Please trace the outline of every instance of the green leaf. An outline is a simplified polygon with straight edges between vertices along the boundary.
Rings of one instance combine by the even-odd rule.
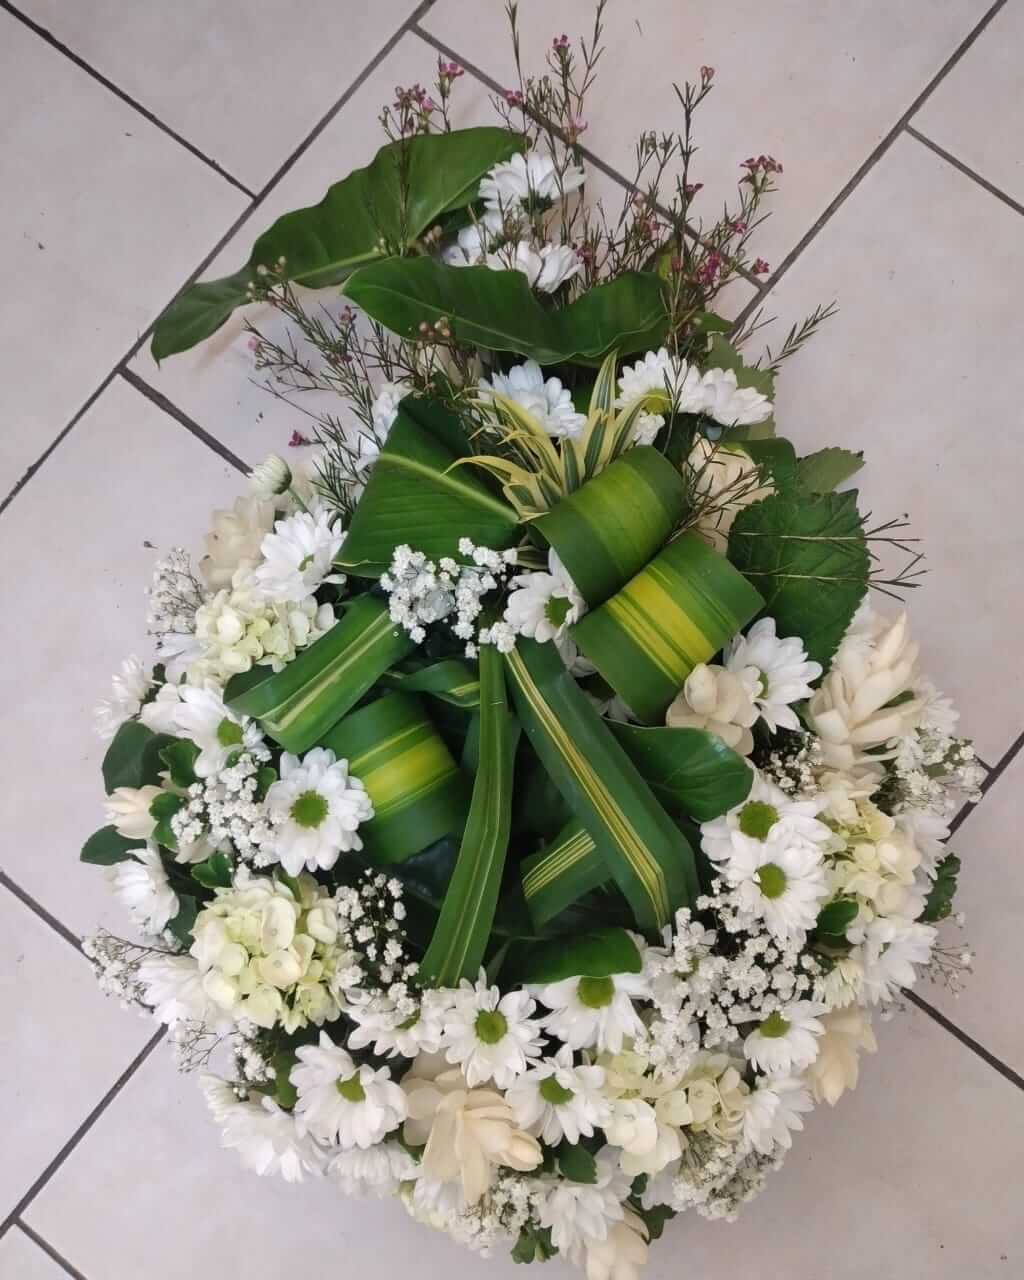
[[[923,922],[934,923],[943,920],[951,914],[953,901],[957,888],[961,861],[955,853],[949,852],[938,864],[936,877],[927,897],[924,911],[920,917]]]
[[[257,771],[257,783],[255,797],[257,801],[264,799],[271,785],[278,780],[278,775],[276,769],[268,765],[263,765]]]
[[[863,452],[853,452],[837,447],[828,447],[800,459],[797,465],[797,478],[804,487],[813,493],[822,494],[830,492],[859,471],[864,465]]]
[[[113,826],[107,826],[94,833],[85,843],[80,854],[80,861],[94,865],[109,866],[128,859],[132,850],[144,846],[145,841],[129,839],[120,835]]]
[[[589,892],[609,879],[608,869],[592,837],[579,820],[574,818],[563,829],[542,851],[522,861],[521,868],[523,893],[531,921],[538,929]]]
[[[754,775],[747,761],[731,749],[716,735],[705,730],[665,727],[646,727],[610,721],[610,727],[660,801],[673,809],[680,809],[697,822],[708,822],[743,802],[750,790]]]
[[[540,943],[532,942],[516,960],[516,976],[524,983],[548,984],[575,977],[601,978],[618,973],[639,973],[642,967],[641,957],[631,936],[625,929],[613,928],[573,937],[560,938]]]
[[[815,928],[818,934],[845,940],[846,929],[858,915],[858,904],[854,901],[846,899],[839,899],[828,904],[822,909],[818,916]]]
[[[475,710],[479,704],[479,678],[468,664],[457,659],[447,659],[411,672],[391,671],[382,676],[382,683],[388,687],[416,693],[427,693],[464,710]]]
[[[385,602],[364,594],[351,602],[340,620],[328,632],[276,674],[268,667],[258,667],[229,681],[225,694],[226,705],[236,712],[258,719],[265,732],[287,751],[301,754],[313,746],[361,699],[385,670],[415,648],[411,638],[391,622]]]
[[[764,613],[775,618],[779,637],[800,636],[810,658],[827,667],[866,592],[870,565],[856,491],[811,497],[799,491],[776,494],[742,510],[733,523],[729,538],[728,557],[756,587],[765,600]]]
[[[724,446],[726,450],[735,450],[744,453],[758,465],[763,475],[770,478],[778,489],[784,483],[792,483],[797,473],[797,461],[794,447],[790,441],[781,437],[774,437],[769,439],[748,440]]]
[[[231,862],[225,854],[220,852],[214,852],[203,862],[191,866],[191,875],[197,882],[207,888],[230,887],[232,880],[232,869]]]
[[[138,788],[159,783],[163,764],[159,753],[176,740],[166,735],[157,735],[140,722],[128,720],[119,727],[104,756],[102,771],[106,792],[110,794],[118,787]]]
[[[559,1171],[563,1177],[572,1182],[591,1185],[597,1182],[597,1167],[594,1155],[582,1145],[563,1142],[556,1150],[556,1157]]]
[[[198,913],[198,906],[196,898],[190,895],[178,893],[179,912],[169,923],[167,927],[175,938],[185,946],[190,946],[193,940],[192,935],[192,929]]]
[[[551,1230],[547,1227],[537,1227],[528,1221],[521,1230],[519,1238],[511,1252],[511,1256],[514,1262],[527,1264],[537,1261],[546,1261],[555,1256],[558,1252],[551,1242]]]
[[[345,285],[345,294],[376,322],[404,338],[416,340],[420,324],[446,320],[457,342],[487,350],[509,352],[544,365],[569,361],[598,363],[613,349],[628,353],[659,346],[667,327],[661,283],[654,274],[628,272],[592,289],[567,306],[555,310],[538,301],[521,271],[495,271],[486,266],[456,267],[425,257],[377,262],[356,271]]]
[[[643,1207],[641,1203],[635,1201],[630,1206],[642,1220],[647,1228],[649,1240],[653,1241],[661,1238],[666,1223],[676,1215],[676,1211],[667,1205],[655,1205],[648,1209]]]
[[[177,739],[160,751],[160,758],[169,771],[171,780],[177,787],[186,788],[192,785],[196,780],[194,764],[200,753],[200,748],[193,742],[187,739]]]
[[[272,1059],[272,1063],[274,1070],[274,1099],[280,1107],[290,1111],[294,1106],[298,1097],[296,1087],[291,1083],[290,1074],[297,1060],[296,1052],[291,1048],[286,1048],[277,1052]]]
[[[156,360],[187,349],[213,334],[248,297],[248,288],[256,279],[259,266],[277,271],[280,257],[285,259],[283,277],[313,290],[342,283],[355,268],[409,246],[448,211],[471,203],[476,197],[479,180],[492,166],[522,149],[521,139],[505,130],[489,127],[418,136],[382,147],[372,162],[331,187],[319,204],[285,214],[257,239],[247,265],[230,276],[189,286],[156,321],[151,351]],[[403,217],[401,193],[403,154],[406,166],[408,201]]]
[[[641,929],[659,929],[669,922],[675,910],[691,901],[698,891],[695,859],[689,843],[660,806],[641,775],[583,692],[566,670],[554,644],[541,644],[520,638],[515,649],[505,656],[520,717],[533,746],[572,810],[591,835],[609,871],[626,898]]]
[[[159,821],[170,819],[187,803],[183,797],[168,791],[162,791],[154,797],[149,807],[149,814]]]
[[[420,966],[420,981],[437,986],[455,987],[462,977],[475,978],[485,953],[495,912],[510,833],[514,766],[518,727],[509,711],[502,656],[494,646],[486,645],[480,651],[480,757],[474,783],[471,804],[457,862],[433,937]]]
[[[353,515],[337,564],[344,571],[366,577],[378,577],[389,565],[395,547],[405,543],[433,558],[458,555],[458,542],[463,536],[491,548],[506,548],[518,540],[520,530],[515,512],[501,499],[495,496],[474,469],[453,466],[460,457],[469,457],[470,449],[457,419],[439,406],[409,398],[404,400]]]

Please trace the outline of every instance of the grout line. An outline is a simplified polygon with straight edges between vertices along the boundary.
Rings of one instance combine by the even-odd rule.
[[[119,370],[120,376],[129,384],[169,416],[173,418],[227,462],[241,472],[248,475],[251,468],[231,450],[208,432],[136,373],[122,364]]]
[[[255,194],[217,162],[163,121],[157,116],[78,55],[49,31],[23,13],[7,0],[0,0],[0,10],[6,11],[11,17],[20,22],[50,46],[65,57],[138,113],[150,123],[167,135],[236,188],[253,200]]]
[[[504,88],[487,73],[422,27],[417,22],[411,25],[410,30],[446,57],[457,62],[494,93],[503,94]],[[634,184],[591,150],[577,142],[580,153],[592,167],[603,173],[629,192],[636,190]],[[737,266],[736,274],[758,290],[758,297],[765,289],[765,283],[745,268]],[[687,223],[687,233],[699,241],[701,236]],[[664,210],[658,205],[658,212],[664,216]]]
[[[1024,1091],[1024,1077],[988,1050],[925,1000],[910,990],[905,990],[901,994],[913,1004],[1005,1078],[1009,1082]]]
[[[58,934],[80,954],[84,954],[80,938],[44,907],[31,895],[0,869],[0,886],[6,889],[41,920]]]
[[[982,793],[984,797],[1015,759],[1024,747],[1024,732],[1022,732],[997,762],[990,770],[981,787]]]
[[[1015,200],[918,130],[907,123],[904,131],[985,190],[1019,214],[1024,214],[1024,205]]]
[[[71,1277],[75,1280],[86,1280],[84,1274],[71,1264],[59,1251],[37,1232],[22,1220],[18,1219],[13,1225],[19,1229]]]
[[[161,1027],[150,1039],[56,1155],[0,1224],[0,1236],[21,1217],[25,1211],[83,1139],[165,1035],[165,1028]]]

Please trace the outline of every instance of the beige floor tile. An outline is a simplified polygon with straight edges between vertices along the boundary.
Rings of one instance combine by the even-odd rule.
[[[211,507],[228,505],[245,481],[205,445],[118,378],[102,396],[0,518],[0,588],[9,618],[18,620],[5,636],[5,659],[0,674],[5,730],[0,741],[0,773],[5,779],[5,837],[0,862],[9,875],[75,932],[92,931],[99,918],[117,932],[127,928],[125,917],[108,893],[102,870],[76,861],[83,840],[103,823],[100,765],[104,748],[92,730],[92,707],[108,694],[110,676],[127,654],[151,655],[145,629],[146,589],[158,551],[178,545],[200,548]]]
[[[58,434],[234,220],[246,202],[243,195],[8,14],[0,12],[0,192],[0,239],[7,247],[3,298],[0,304],[0,376],[4,389],[3,429],[0,433],[0,490],[4,495]]]
[[[55,1262],[22,1231],[13,1226],[0,1241],[0,1280],[66,1280],[67,1272]]]
[[[88,961],[8,891],[0,887],[0,1003],[7,1032],[15,1031],[14,1039],[4,1041],[4,1088],[0,1097],[0,1130],[3,1134],[4,1157],[0,1164],[0,1220],[14,1207],[152,1036],[153,1024],[125,1011],[98,991]],[[0,1253],[0,1276],[5,1276],[3,1259]]]
[[[1021,147],[1020,105],[1024,96],[1024,64],[1020,58],[1024,42],[1024,7],[1011,3],[1004,7],[913,119],[912,125],[1012,198],[1024,204],[1024,151]]]

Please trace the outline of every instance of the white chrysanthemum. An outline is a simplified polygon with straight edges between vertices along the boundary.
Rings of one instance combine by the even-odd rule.
[[[291,484],[292,472],[287,462],[278,455],[271,453],[251,470],[249,478],[251,492],[258,498],[267,501],[285,492]]]
[[[354,1005],[347,1010],[348,1017],[356,1024],[348,1039],[349,1048],[356,1049],[371,1047],[378,1056],[415,1058],[419,1053],[436,1053],[440,1050],[441,1034],[440,1017],[433,1011],[428,992],[420,1006],[410,1013],[398,1007],[385,996],[374,998],[365,1006]]]
[[[818,1041],[818,1055],[805,1073],[805,1080],[809,1085],[817,1102],[827,1101],[833,1107],[845,1091],[856,1089],[859,1072],[859,1050],[876,1053],[877,1045],[872,1029],[870,1014],[863,1009],[852,1008],[823,1013],[821,1020],[824,1030]]]
[[[579,435],[586,422],[586,415],[577,412],[573,404],[570,392],[557,377],[545,379],[538,362],[530,361],[512,367],[507,374],[495,373],[490,380],[482,378],[479,384],[481,397],[485,400],[491,395],[499,395],[513,402],[528,413],[552,437],[574,437]]]
[[[218,1024],[218,1012],[205,993],[198,964],[191,955],[153,953],[146,956],[139,965],[138,978],[144,989],[144,1001],[153,1009],[154,1017],[160,1022],[171,1027],[183,1022],[199,1022],[214,1026]],[[231,1023],[225,1023],[226,1030]]]
[[[818,1039],[825,1030],[819,1016],[825,1011],[824,1006],[813,1001],[796,1000],[769,1014],[746,1038],[743,1045],[746,1058],[762,1073],[772,1075],[803,1071],[812,1064],[818,1054]]]
[[[489,210],[504,216],[522,211],[529,212],[546,209],[562,197],[578,189],[586,179],[583,170],[573,165],[559,165],[550,154],[532,149],[525,154],[515,154],[510,160],[496,164],[481,181],[478,194]]]
[[[275,855],[289,875],[296,875],[304,869],[330,869],[341,853],[363,848],[357,829],[374,816],[373,806],[361,781],[349,775],[347,761],[337,759],[333,751],[315,747],[301,759],[287,752],[282,755],[279,780],[271,785],[265,800],[268,817],[274,827],[272,839],[264,851],[265,855]]]
[[[281,1175],[287,1182],[301,1182],[307,1174],[320,1175],[324,1169],[326,1155],[311,1137],[299,1134],[292,1116],[278,1107],[270,1097],[264,1097],[260,1102],[239,1100],[230,1085],[215,1076],[202,1075],[200,1084],[212,1114],[222,1127],[221,1146],[238,1151],[243,1167],[262,1176]]]
[[[501,213],[495,210],[487,210],[470,224],[459,231],[455,242],[442,250],[442,259],[447,265],[460,266],[478,265],[482,263],[489,249],[502,238],[504,227],[504,219]]]
[[[623,1203],[629,1194],[631,1179],[619,1168],[618,1153],[606,1146],[596,1155],[596,1177],[594,1183],[582,1184],[562,1179],[550,1184],[540,1204],[539,1219],[541,1225],[550,1229],[553,1245],[572,1262],[580,1263],[587,1244],[606,1240],[611,1225],[622,1220],[624,1211]]]
[[[551,548],[548,554],[548,572],[535,571],[518,574],[510,580],[510,591],[504,614],[505,621],[519,634],[544,642],[561,640],[569,629],[586,611],[586,604],[555,550]]]
[[[127,908],[133,920],[140,928],[153,935],[159,935],[179,911],[179,900],[169,883],[158,848],[150,843],[144,848],[134,850],[131,857],[108,868],[107,876],[119,901]]]
[[[518,1124],[549,1146],[554,1146],[563,1140],[576,1145],[582,1136],[589,1137],[610,1118],[610,1105],[602,1090],[606,1077],[601,1066],[573,1065],[573,1052],[568,1046],[563,1046],[554,1056],[531,1066],[506,1092],[506,1099],[512,1108]]]
[[[851,955],[863,965],[863,996],[869,1004],[889,1003],[898,996],[901,990],[910,988],[915,984],[917,975],[915,966],[928,964],[937,934],[935,928],[915,921],[893,918],[879,918],[860,928],[853,926],[848,931],[849,940],[860,943]]]
[[[349,1196],[385,1198],[395,1194],[401,1184],[416,1179],[419,1173],[419,1163],[396,1142],[386,1142],[364,1150],[357,1147],[339,1152],[331,1158],[327,1171],[329,1176],[336,1180],[344,1193]]]
[[[215,592],[230,587],[236,572],[256,566],[260,558],[260,543],[273,527],[275,510],[273,502],[254,495],[238,497],[231,510],[217,510],[213,512],[211,528],[205,539],[207,554],[200,562],[199,568],[208,586]]]
[[[400,1086],[392,1081],[389,1068],[374,1069],[367,1065],[357,1066],[345,1049],[336,1046],[326,1031],[320,1031],[319,1044],[300,1046],[296,1051],[297,1062],[289,1077],[298,1094],[295,1109],[296,1126],[301,1134],[309,1133],[322,1142],[364,1149],[375,1146],[400,1125],[406,1116],[406,1097]]]
[[[752,388],[738,388],[736,372],[719,368],[707,370],[700,381],[704,402],[702,407],[704,414],[724,426],[753,425],[767,420],[772,415],[772,405],[768,398]]]
[[[745,635],[738,635],[727,648],[724,655],[724,666],[739,676],[754,674],[753,700],[769,728],[774,732],[781,728],[797,731],[801,726],[791,704],[812,697],[811,684],[823,674],[821,665],[808,659],[802,640],[798,637],[777,638],[775,619],[766,617],[756,622]]]
[[[163,792],[159,786],[147,785],[141,788],[118,787],[109,795],[104,803],[105,815],[108,824],[113,826],[123,838],[133,840],[148,840],[152,835],[157,822],[150,812],[152,801]]]
[[[801,1115],[813,1110],[813,1102],[807,1089],[798,1078],[779,1076],[765,1079],[747,1097],[743,1120],[743,1136],[748,1145],[763,1155],[770,1156],[779,1148],[787,1151],[792,1145],[792,1132],[804,1129]]]
[[[494,270],[515,270],[526,276],[531,288],[544,293],[553,293],[564,283],[578,274],[583,268],[582,261],[571,247],[557,243],[548,243],[538,246],[528,240],[520,240],[503,246],[485,256],[485,264]]]
[[[112,677],[112,692],[110,698],[99,703],[95,709],[95,724],[97,735],[103,740],[111,740],[124,722],[138,715],[151,684],[149,672],[138,657],[131,655],[121,663],[121,671]]]
[[[692,529],[720,554],[726,555],[730,530],[739,512],[746,507],[764,499],[774,492],[773,483],[762,478],[760,469],[740,445],[713,443],[700,436],[695,442],[687,458],[687,467],[692,488],[692,501],[699,515]]]
[[[464,979],[458,990],[451,992],[451,1004],[444,1016],[441,1046],[448,1062],[461,1066],[470,1088],[492,1081],[501,1089],[508,1088],[541,1053],[540,1023],[533,1016],[537,1004],[525,990],[520,989],[501,995],[498,987],[488,985],[486,974],[482,973],[475,985]]]
[[[699,370],[680,357],[672,356],[664,346],[656,352],[649,352],[632,366],[622,366],[619,378],[619,395],[615,402],[616,409],[629,409],[641,401],[645,407],[636,420],[633,440],[640,444],[650,444],[665,421],[664,412],[699,413],[704,403]]]
[[[259,593],[267,599],[279,603],[300,603],[317,590],[322,582],[343,582],[345,576],[331,573],[333,561],[344,541],[345,534],[334,525],[334,514],[320,507],[314,512],[302,511],[277,521],[272,532],[263,537],[260,547],[264,560],[253,572],[252,580]]]
[[[759,716],[753,700],[753,683],[716,664],[698,663],[687,677],[683,688],[666,711],[666,724],[671,727],[702,729],[714,733],[740,755],[749,755],[754,745],[751,729]]]
[[[260,750],[264,735],[258,724],[247,717],[238,717],[226,707],[219,687],[211,681],[202,686],[186,685],[181,687],[172,715],[176,734],[193,742],[201,750],[192,767],[198,778],[208,778],[222,771],[228,764],[230,758],[244,751],[266,755],[265,749]]]
[[[539,988],[536,993],[541,1002],[551,1011],[542,1022],[546,1030],[574,1050],[595,1047],[599,1051],[619,1052],[625,1039],[641,1033],[643,1026],[633,1004],[633,998],[642,999],[649,997],[649,985],[643,973],[618,973],[600,977],[571,977]]]

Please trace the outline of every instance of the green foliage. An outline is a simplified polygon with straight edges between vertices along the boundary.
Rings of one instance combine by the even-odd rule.
[[[827,668],[867,589],[870,563],[855,491],[813,497],[797,489],[777,494],[746,508],[738,514],[730,532],[728,556],[764,596],[766,614],[775,618],[779,636],[801,636],[809,656]]]
[[[847,927],[851,924],[858,914],[858,903],[848,899],[839,899],[826,905],[818,915],[815,930],[821,941],[843,943]]]
[[[828,447],[800,459],[797,465],[797,477],[801,485],[812,493],[821,494],[830,492],[859,471],[864,465],[863,452],[854,452],[836,447]]]
[[[192,930],[198,911],[197,899],[191,895],[178,892],[179,912],[169,923],[167,927],[175,938],[185,947],[191,946],[192,940]]]
[[[650,1242],[660,1239],[666,1223],[676,1216],[676,1211],[666,1205],[656,1205],[646,1209],[639,1201],[631,1202],[630,1206],[642,1220],[647,1229]]]
[[[213,889],[220,887],[230,887],[232,880],[232,864],[228,857],[222,852],[214,852],[206,860],[191,867],[191,874],[193,879],[206,888]]]
[[[938,865],[936,877],[927,897],[921,920],[928,923],[933,923],[943,920],[951,914],[953,901],[957,888],[961,862],[956,853],[948,852]]]
[[[742,802],[750,791],[753,774],[747,761],[731,749],[716,735],[704,730],[666,727],[646,727],[610,721],[610,727],[658,798],[671,809],[679,809],[698,822],[710,821]]]
[[[523,983],[549,984],[573,977],[604,977],[617,973],[639,973],[643,964],[636,945],[626,929],[613,928],[568,938],[560,938],[544,943],[532,943],[516,961],[516,973]]]
[[[558,1169],[562,1176],[572,1182],[591,1185],[597,1182],[597,1172],[595,1156],[584,1146],[562,1142],[556,1150]]]
[[[463,710],[475,710],[479,704],[479,678],[468,664],[458,659],[447,659],[409,672],[395,670],[385,674],[381,681],[385,686],[411,692],[427,693]]]
[[[551,1231],[548,1227],[539,1228],[528,1222],[522,1229],[519,1238],[511,1252],[512,1260],[517,1263],[532,1263],[536,1261],[544,1262],[555,1256],[557,1251],[551,1242]]]
[[[104,784],[108,796],[118,787],[138,788],[159,783],[164,764],[160,753],[176,740],[167,735],[157,735],[138,721],[128,720],[121,725],[107,749],[102,765]]]
[[[113,826],[106,826],[94,833],[85,843],[80,854],[80,861],[98,866],[109,866],[130,858],[132,850],[144,846],[145,841],[129,839],[120,835]]]
[[[172,783],[183,789],[192,785],[196,780],[194,764],[200,753],[200,748],[189,739],[176,739],[160,751],[160,757],[169,772]]]

